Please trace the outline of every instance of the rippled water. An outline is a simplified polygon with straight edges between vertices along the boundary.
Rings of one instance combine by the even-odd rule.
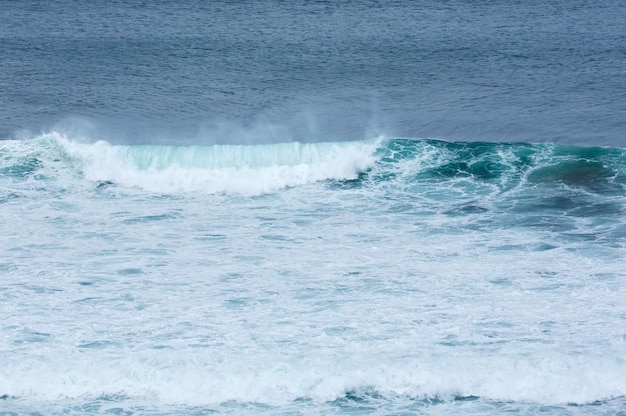
[[[610,0],[512,4],[508,2],[217,2],[13,2],[0,1],[0,297],[0,414],[240,415],[389,414],[623,414],[626,408],[626,261],[625,38],[622,3]]]
[[[180,2],[156,1],[145,3],[62,1],[53,5],[35,1],[1,2],[4,23],[0,29],[0,102],[0,138],[61,128],[117,142],[208,143],[359,140],[368,132],[396,137],[434,137],[450,140],[529,141],[624,146],[626,107],[623,98],[626,35],[623,28],[626,5],[616,0],[551,2],[532,1],[513,5],[503,1],[347,2],[282,2],[278,1]]]

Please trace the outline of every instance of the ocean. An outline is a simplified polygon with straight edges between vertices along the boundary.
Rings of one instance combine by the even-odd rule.
[[[0,1],[0,415],[505,415],[626,415],[626,29],[626,4],[617,0],[537,2],[468,1],[210,1]]]

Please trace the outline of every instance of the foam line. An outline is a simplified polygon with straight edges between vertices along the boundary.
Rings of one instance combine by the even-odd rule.
[[[374,141],[319,143],[300,143],[296,142],[264,145],[164,146],[150,145],[127,146],[113,145],[103,141],[87,144],[74,142],[64,136],[54,133],[52,137],[77,164],[85,177],[93,181],[108,181],[126,187],[136,187],[152,192],[169,193],[194,192],[235,194],[249,196],[275,192],[288,187],[300,186],[331,179],[336,180],[354,179],[362,171],[372,166],[376,161],[374,154],[378,144]]]

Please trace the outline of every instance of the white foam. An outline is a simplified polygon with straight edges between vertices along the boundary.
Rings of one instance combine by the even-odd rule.
[[[623,314],[623,263],[618,246],[562,241],[550,231],[535,227],[465,227],[465,218],[421,211],[435,210],[414,199],[410,210],[389,214],[386,194],[370,183],[361,189],[324,190],[300,188],[273,198],[217,198],[226,201],[206,209],[215,197],[153,198],[141,191],[127,199],[127,194],[83,192],[81,186],[94,187],[89,180],[109,180],[141,189],[153,174],[164,181],[175,168],[183,175],[206,175],[227,170],[245,179],[244,172],[257,176],[266,169],[277,169],[280,182],[300,165],[322,171],[321,177],[354,174],[341,160],[371,160],[375,143],[337,143],[259,147],[182,148],[115,146],[108,143],[76,143],[54,133],[31,141],[1,143],[8,155],[32,155],[43,161],[41,171],[56,181],[6,178],[7,190],[21,192],[0,209],[6,228],[2,269],[7,283],[0,293],[7,306],[1,346],[0,396],[18,397],[0,405],[79,402],[111,396],[113,402],[129,400],[145,404],[217,405],[230,401],[293,405],[297,398],[324,404],[353,392],[358,396],[373,392],[395,403],[414,399],[452,400],[458,396],[480,396],[481,400],[511,403],[514,410],[525,403],[544,404],[588,403],[626,396]],[[397,172],[408,176],[421,168],[416,162],[398,163]],[[170,174],[172,192],[183,192],[182,179]],[[246,184],[223,183],[223,192],[234,193]],[[220,149],[232,157],[208,159]],[[166,183],[155,182],[156,192],[164,192]],[[158,162],[144,164],[153,151]],[[341,166],[320,167],[333,159]],[[406,195],[421,197],[409,186]],[[554,248],[538,249],[545,242]]]
[[[354,179],[362,171],[372,166],[376,159],[373,154],[378,145],[377,141],[302,144],[297,142],[267,145],[254,145],[174,146],[131,146],[113,145],[103,141],[92,143],[76,143],[62,135],[54,133],[52,137],[60,144],[69,157],[76,161],[85,177],[93,181],[109,181],[125,187],[137,187],[151,192],[168,193],[193,192],[233,194],[251,196],[274,192],[289,187],[300,186],[330,179],[339,180]]]
[[[623,359],[594,356],[576,357],[549,353],[532,357],[514,356],[440,355],[426,355],[420,359],[392,360],[385,356],[372,354],[324,356],[312,352],[304,357],[287,357],[269,353],[211,358],[211,351],[187,350],[183,356],[173,352],[131,353],[113,357],[85,354],[72,360],[50,357],[45,362],[31,363],[22,362],[0,369],[0,385],[4,387],[0,393],[33,400],[92,399],[104,396],[120,396],[138,400],[153,400],[166,404],[207,405],[234,401],[283,405],[302,398],[320,402],[331,401],[345,396],[347,392],[362,394],[372,390],[388,399],[403,397],[422,399],[452,400],[456,397],[478,396],[485,400],[526,402],[546,404],[591,403],[626,395],[625,365]]]

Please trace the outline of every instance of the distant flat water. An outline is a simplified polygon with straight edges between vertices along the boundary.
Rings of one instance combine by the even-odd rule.
[[[1,1],[0,72],[0,138],[11,138],[59,129],[119,142],[210,143],[342,140],[362,139],[367,134],[464,140],[554,142],[583,145],[624,146],[626,126],[625,77],[626,58],[625,3],[615,0],[545,2],[532,1],[516,4],[501,1],[349,2],[282,2],[278,1],[186,2],[155,1],[142,3],[61,1],[51,4],[34,1]]]
[[[614,1],[538,3],[462,2],[156,2],[131,5],[120,2],[0,2],[0,356],[0,415],[410,415],[433,414],[622,415],[626,410],[626,193],[624,5]]]

